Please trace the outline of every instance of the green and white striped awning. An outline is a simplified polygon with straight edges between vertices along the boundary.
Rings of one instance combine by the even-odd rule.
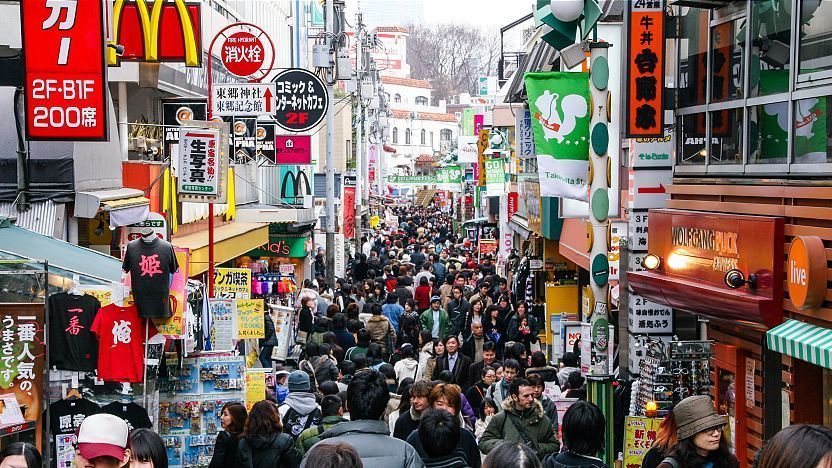
[[[768,331],[766,337],[769,349],[794,357],[825,368],[832,369],[832,329],[823,328],[795,320],[787,320],[786,322]]]

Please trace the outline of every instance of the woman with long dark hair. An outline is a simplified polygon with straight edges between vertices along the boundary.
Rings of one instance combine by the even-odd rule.
[[[239,402],[229,402],[223,406],[220,414],[220,418],[222,430],[217,437],[212,458],[208,468],[220,468],[233,466],[236,456],[236,452],[239,440],[244,430],[247,418],[247,412],[244,405]]]
[[[713,402],[709,396],[699,395],[686,398],[676,405],[673,410],[678,430],[677,432],[678,442],[668,452],[664,460],[659,464],[657,468],[735,468],[739,466],[738,460],[729,450],[727,442],[723,436],[723,430],[726,424],[726,418],[717,414]]]
[[[832,468],[832,430],[824,426],[803,424],[798,424],[786,428],[774,435],[758,453],[754,468],[798,468],[802,467],[823,468]]]
[[[283,433],[283,429],[277,408],[273,403],[267,400],[263,400],[254,404],[246,422],[243,436],[239,442],[234,466],[248,468],[272,468],[276,466],[287,467],[298,467],[301,460],[300,452],[295,446],[291,435]]]
[[[29,443],[23,442],[13,442],[4,448],[0,454],[0,467],[5,468],[41,468],[43,465],[41,454],[35,446]]]
[[[497,306],[491,305],[485,309],[484,320],[482,321],[484,334],[492,341],[494,341],[496,346],[497,360],[502,360],[503,354],[504,344],[506,340],[504,323],[500,317],[500,313]]]
[[[538,342],[539,329],[536,318],[528,314],[528,307],[525,301],[520,301],[517,305],[515,315],[511,317],[508,323],[507,330],[508,340],[522,343],[525,347],[527,354],[531,354],[531,344]],[[508,300],[507,296],[502,296],[499,301],[500,304]]]
[[[672,410],[670,411],[661,423],[657,432],[656,437],[651,447],[645,455],[640,468],[656,468],[664,459],[671,447],[675,446],[678,441],[678,430]]]
[[[129,445],[130,456],[129,468],[168,468],[168,458],[164,443],[159,435],[150,429],[144,428],[139,428],[131,431],[129,435]]]
[[[400,347],[406,343],[411,344],[415,349],[419,349],[419,338],[420,332],[417,317],[402,315],[399,324],[399,331],[397,334],[396,346]]]

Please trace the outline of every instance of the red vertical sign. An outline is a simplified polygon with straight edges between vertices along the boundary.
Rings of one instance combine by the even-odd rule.
[[[344,187],[343,206],[343,219],[344,217],[343,233],[346,238],[350,238],[355,236],[355,187]]]
[[[513,215],[517,212],[518,208],[518,192],[509,192],[507,200],[507,220],[510,221]]]
[[[628,137],[663,137],[665,37],[664,39],[664,0],[635,0],[627,2],[629,9],[628,48],[627,115],[626,132]]]
[[[107,86],[104,47],[103,4],[102,0],[53,1],[47,0],[29,0],[20,2],[25,64],[26,111],[27,115],[26,130],[28,140],[107,140],[108,118],[106,99]]]

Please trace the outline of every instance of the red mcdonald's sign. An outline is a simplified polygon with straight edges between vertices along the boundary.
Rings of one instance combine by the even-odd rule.
[[[202,62],[201,21],[200,3],[181,0],[154,0],[149,8],[147,0],[114,0],[113,16],[114,43],[124,46],[124,53],[119,57],[114,48],[108,48],[108,65],[117,66],[120,61],[165,62],[182,62],[189,67],[200,67]]]

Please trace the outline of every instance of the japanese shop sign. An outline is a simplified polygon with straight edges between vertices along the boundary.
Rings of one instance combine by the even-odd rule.
[[[149,9],[146,0],[135,1],[116,1],[113,13],[113,28],[115,35],[112,42],[124,46],[124,52],[120,57],[112,47],[107,49],[107,61],[110,66],[117,66],[122,61],[157,62],[182,62],[188,67],[198,67],[202,66],[201,19],[200,1],[188,2],[181,0],[155,0]]]
[[[516,144],[517,154],[519,158],[524,159],[535,157],[535,151],[534,136],[532,126],[532,119],[530,111],[527,107],[522,110],[517,112],[516,117],[516,128],[517,142]]]
[[[227,122],[207,121],[194,121],[188,126],[180,127],[180,137],[177,162],[174,166],[178,179],[178,200],[199,203],[225,203],[227,196],[225,186],[229,163],[229,126]]]
[[[478,158],[477,137],[468,135],[458,135],[457,159],[458,163],[478,163]]]
[[[232,299],[227,299],[209,298],[209,312],[211,317],[212,323],[210,334],[210,340],[211,350],[216,351],[229,351],[233,349],[235,344],[237,323],[236,318],[236,301]]]
[[[276,135],[276,164],[292,164],[307,165],[311,164],[311,135]]]
[[[244,339],[265,338],[264,307],[264,303],[262,299],[237,299],[237,339]]]
[[[481,134],[479,133],[483,130],[484,124],[484,114],[475,114],[474,117],[474,133],[477,134]]]
[[[207,102],[205,99],[197,100],[175,100],[162,100],[164,134],[165,152],[170,151],[169,145],[175,145],[179,143],[179,126],[184,125],[193,120],[206,120]]]
[[[350,238],[355,237],[355,188],[353,185],[348,187],[344,187],[343,196],[343,233],[345,237]]]
[[[214,275],[214,296],[218,298],[227,298],[246,299],[250,298],[251,284],[251,270],[247,268],[216,268]]]
[[[273,81],[276,86],[274,117],[278,126],[286,130],[294,132],[302,132],[314,128],[324,117],[329,104],[326,89],[322,80],[312,72],[304,69],[287,69],[277,75]]]
[[[478,131],[477,149],[478,151],[478,163],[474,169],[474,177],[477,181],[477,186],[482,187],[486,186],[486,177],[484,165],[485,163],[485,152],[489,147],[490,143],[489,138],[489,130],[486,129]]]
[[[211,93],[212,116],[254,116],[267,115],[273,112],[275,105],[274,97],[276,88],[274,83],[238,83],[234,84],[214,84]]]
[[[152,229],[157,237],[164,240],[167,240],[167,227],[165,218],[160,213],[150,212],[146,220],[141,222],[125,226],[124,231],[126,238],[128,242],[139,238],[142,236],[141,232],[144,228],[148,227]]]
[[[610,222],[610,242],[608,255],[609,267],[609,280],[614,281],[619,280],[620,274],[620,254],[621,240],[626,235],[627,229],[627,223],[619,222]]]
[[[45,304],[0,304],[0,328],[2,335],[0,342],[0,390],[13,393],[23,412],[23,416],[26,421],[37,421],[38,427],[42,427],[43,378],[45,361],[45,340],[44,336],[45,320]]]
[[[628,328],[631,333],[668,334],[673,333],[673,312],[671,307],[656,303],[634,294],[629,294],[629,305]]]
[[[623,467],[628,468],[637,467],[641,467],[644,457],[656,439],[658,430],[662,419],[647,418],[643,417],[627,416],[625,421],[624,460]]]
[[[30,140],[78,140],[101,141],[108,139],[107,83],[104,53],[103,3],[99,0],[58,1],[33,0],[20,2],[25,70],[26,137]]]
[[[171,312],[171,317],[164,319],[153,319],[157,332],[169,339],[181,339],[185,337],[186,327],[185,310],[187,307],[187,282],[189,275],[189,269],[190,253],[189,249],[185,248],[174,247],[174,250],[179,268],[173,275],[170,290],[169,297]]]
[[[241,31],[233,34],[226,38],[221,51],[221,59],[223,64],[228,71],[233,74],[240,77],[247,77],[257,72],[263,67],[265,54],[263,42],[256,35],[248,31]]]
[[[257,159],[265,159],[270,162],[274,163],[276,159],[275,140],[275,124],[271,123],[259,123],[256,128],[255,135],[256,140],[255,147],[256,155]]]
[[[634,0],[627,3],[629,7],[628,50],[628,63],[626,136],[631,137],[663,137],[665,40],[664,35],[664,0]]]
[[[673,162],[671,158],[673,149],[671,132],[665,130],[664,135],[659,138],[648,137],[644,138],[636,138],[631,140],[629,150],[629,168],[658,168],[660,167],[667,168],[671,168]]]
[[[518,211],[519,197],[518,192],[509,192],[507,199],[507,213],[508,221],[510,221],[512,217]]]
[[[266,370],[261,370],[247,369],[245,373],[245,383],[246,407],[247,411],[250,411],[255,403],[266,399]]]
[[[631,211],[628,227],[629,247],[630,251],[648,251],[648,230],[649,232],[648,220],[649,216],[648,211]]]

